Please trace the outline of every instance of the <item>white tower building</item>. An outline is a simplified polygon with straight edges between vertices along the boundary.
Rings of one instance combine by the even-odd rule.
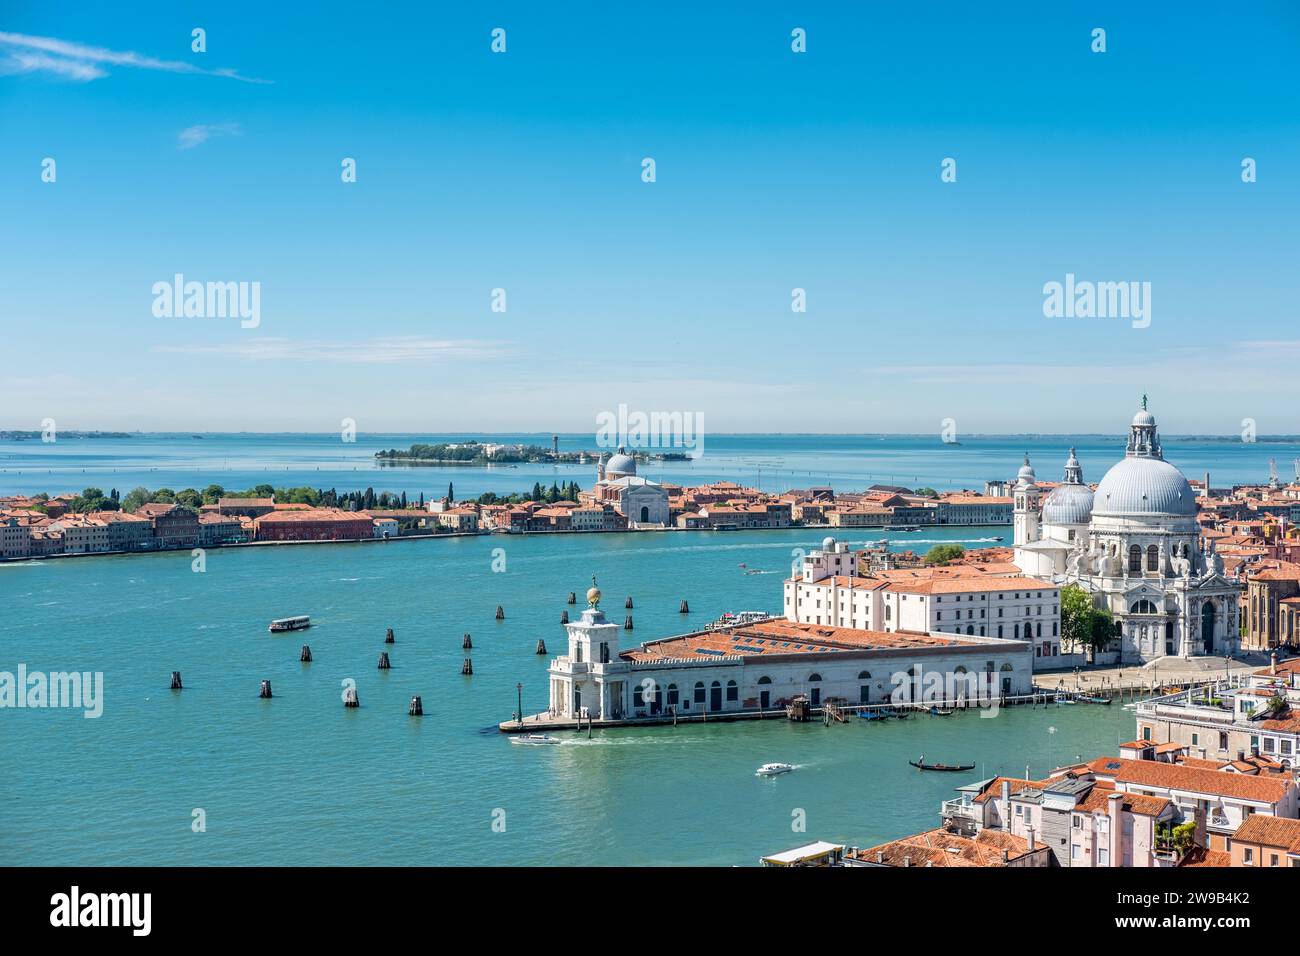
[[[1036,483],[1035,472],[1026,453],[1023,466],[1019,470],[1017,481],[1014,486],[1014,501],[1013,512],[1014,534],[1013,541],[1016,546],[1039,540],[1039,502],[1041,490]]]

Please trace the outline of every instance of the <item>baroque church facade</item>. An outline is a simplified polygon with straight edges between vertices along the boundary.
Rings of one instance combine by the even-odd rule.
[[[1082,467],[1072,447],[1062,482],[1044,496],[1027,455],[1013,489],[1015,562],[1026,574],[1064,586],[1076,584],[1092,595],[1095,606],[1109,608],[1114,618],[1118,642],[1111,645],[1120,662],[1148,662],[1164,656],[1228,655],[1239,648],[1238,608],[1242,584],[1225,576],[1222,559],[1200,533],[1195,492],[1180,471],[1164,459],[1154,416],[1146,409],[1146,399],[1131,423],[1124,458],[1109,469],[1094,491],[1084,482]]]

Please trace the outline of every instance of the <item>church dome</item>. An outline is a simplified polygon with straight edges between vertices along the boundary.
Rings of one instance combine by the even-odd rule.
[[[1094,513],[1100,515],[1150,515],[1195,516],[1198,508],[1194,492],[1187,480],[1174,466],[1160,458],[1150,457],[1127,457],[1116,464],[1108,471],[1099,484],[1094,497]]]
[[[617,454],[610,457],[605,467],[606,477],[611,480],[620,477],[635,476],[637,471],[635,459],[631,456],[627,455],[624,448],[620,447]]]
[[[1093,491],[1085,485],[1077,484],[1061,484],[1052,490],[1044,501],[1042,513],[1042,520],[1044,524],[1060,525],[1085,524],[1090,520],[1094,501]]]
[[[1155,426],[1155,419],[1152,413],[1144,408],[1136,413],[1132,421],[1131,425],[1142,426]]]

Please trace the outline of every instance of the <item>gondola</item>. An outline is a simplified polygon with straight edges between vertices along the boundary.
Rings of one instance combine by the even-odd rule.
[[[1077,699],[1085,703],[1101,705],[1108,705],[1111,703],[1112,699],[1108,697],[1092,696],[1086,695],[1080,695]]]
[[[858,719],[869,721],[877,721],[886,720],[890,715],[882,712],[862,711],[857,714]]]
[[[949,765],[940,763],[926,764],[922,761],[909,761],[909,764],[919,770],[930,771],[953,772],[963,772],[973,770],[975,766],[974,764],[964,765]]]
[[[929,708],[929,712],[931,716],[951,716],[955,711],[951,709],[942,709],[935,706]]]

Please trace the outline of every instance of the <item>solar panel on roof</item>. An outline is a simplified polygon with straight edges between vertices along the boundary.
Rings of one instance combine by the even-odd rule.
[[[1122,768],[1122,764],[1112,761],[1106,764],[1105,768],[1109,770],[1117,770]]]
[[[707,648],[695,648],[696,653],[714,656],[725,656],[726,652],[725,651]]]

